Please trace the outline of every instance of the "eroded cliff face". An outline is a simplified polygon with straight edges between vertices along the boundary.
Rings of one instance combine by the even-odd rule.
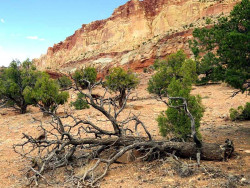
[[[66,72],[73,71],[79,67],[92,65],[104,70],[117,65],[131,68],[135,70],[139,70],[153,63],[155,59],[163,57],[180,49],[184,49],[187,54],[190,54],[187,41],[192,37],[192,29],[195,27],[202,27],[206,25],[206,18],[210,18],[213,21],[223,14],[228,14],[239,0],[132,0],[116,9],[110,18],[103,20],[97,21],[84,25],[71,36],[67,38],[63,41],[49,48],[46,55],[42,55],[36,62],[37,66],[41,69],[59,69]]]

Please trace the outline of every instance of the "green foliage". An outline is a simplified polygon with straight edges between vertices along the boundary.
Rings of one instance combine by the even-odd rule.
[[[212,21],[211,18],[206,18],[206,24],[211,24]]]
[[[48,75],[44,74],[42,77],[38,78],[34,88],[27,87],[24,91],[24,94],[25,100],[33,104],[38,104],[43,107],[46,111],[53,112],[54,112],[57,106],[57,105],[61,105],[65,103],[69,97],[69,93],[67,92],[60,92],[58,83],[54,80],[50,79]]]
[[[250,77],[249,55],[250,43],[249,44],[250,37],[249,33],[250,27],[250,4],[249,0],[242,0],[242,2],[236,5],[228,18],[223,17],[218,20],[218,23],[211,28],[198,28],[194,30],[193,35],[195,39],[190,42],[190,47],[200,65],[199,68],[199,72],[206,75],[201,82],[205,83],[209,81],[219,80],[224,81],[229,84],[233,87],[239,89],[243,92],[247,90],[244,84]]]
[[[76,70],[74,74],[73,73],[73,78],[76,82],[82,89],[86,89],[88,86],[88,82],[87,84],[86,80],[90,82],[90,85],[92,85],[96,82],[97,76],[97,72],[95,68],[93,67],[85,67],[87,68],[83,69]]]
[[[242,115],[244,120],[250,120],[250,102],[247,102],[243,110]]]
[[[201,104],[201,100],[200,96],[191,96],[190,93],[192,84],[196,81],[197,77],[196,70],[196,62],[192,60],[187,59],[183,51],[179,51],[176,53],[171,55],[164,61],[157,61],[158,65],[156,66],[157,72],[149,81],[148,86],[148,92],[156,94],[162,96],[167,95],[173,97],[183,97],[187,100],[188,104],[188,108],[191,113],[195,119],[195,127],[197,131],[197,136],[201,137],[200,132],[199,134],[200,121],[203,115],[204,109]],[[166,136],[169,134],[173,134],[177,137],[182,138],[186,140],[191,133],[191,122],[189,117],[185,113],[184,109],[168,108],[165,112],[160,114],[157,119],[158,125],[162,136]],[[173,106],[177,106],[181,104],[181,101],[173,100],[169,102]]]
[[[9,104],[14,104],[15,107],[19,109],[21,113],[25,113],[28,105],[33,104],[30,102],[25,100],[24,96],[24,92],[26,88],[34,88],[36,82],[39,77],[41,77],[42,73],[38,71],[36,71],[36,69],[32,62],[28,59],[21,63],[20,61],[16,60],[11,62],[10,66],[8,68],[4,69],[0,76],[0,96],[9,101]]]
[[[197,84],[202,84],[206,83],[210,81],[215,82],[219,81],[223,79],[222,72],[222,70],[220,66],[215,66],[218,64],[218,60],[213,53],[209,52],[208,53],[204,55],[200,62],[198,60],[197,67],[197,71],[199,75],[205,75],[198,80],[197,79]]]
[[[229,110],[230,114],[230,119],[233,121],[237,120],[240,114],[240,112],[238,111],[240,111],[242,106],[239,106],[238,109],[239,110],[237,110],[233,108],[232,108]]]
[[[183,87],[189,89],[191,88],[191,84],[195,82],[197,78],[196,69],[196,62],[186,58],[186,56],[182,50],[178,51],[178,52],[167,57],[167,59],[163,61],[156,61],[155,70],[156,68],[157,72],[149,81],[148,86],[148,91],[155,94],[160,95],[164,95],[168,93],[167,89],[170,83],[173,79],[177,79],[181,81],[183,83]]]
[[[58,79],[58,83],[61,89],[66,89],[72,86],[72,82],[71,79],[70,79],[66,76],[65,75],[59,78]]]
[[[130,71],[126,71],[120,67],[116,67],[116,68],[111,69],[109,75],[106,76],[106,86],[112,91],[121,93],[120,94],[119,104],[121,107],[126,96],[126,91],[133,89],[135,89],[139,83],[139,79],[138,79],[137,75]]]
[[[108,76],[106,76],[106,84],[110,90],[114,91],[115,92],[120,91],[126,89],[126,90],[131,89],[135,89],[138,84],[139,84],[139,80],[137,76],[137,75],[130,71],[126,71],[120,67],[112,68]]]
[[[191,134],[191,123],[190,119],[185,113],[184,109],[182,109],[168,108],[165,112],[160,114],[157,119],[158,125],[160,129],[160,134],[161,132],[162,136],[167,136],[167,134],[173,134],[177,137],[183,138],[185,141]],[[183,83],[179,80],[173,79],[169,85],[167,89],[168,93],[168,95],[175,97],[185,97],[188,102],[188,108],[191,114],[194,116],[195,120],[195,125],[196,131],[198,136],[201,137],[200,132],[199,134],[200,121],[203,115],[204,109],[204,108],[201,104],[201,97],[199,96],[191,96],[190,93],[190,89],[183,87]],[[180,105],[182,101],[179,101],[173,100],[169,103],[173,106],[177,106]]]
[[[237,109],[231,108],[229,112],[230,112],[230,118],[232,121],[239,120],[250,120],[250,104],[248,101],[244,107],[243,106],[239,106]]]
[[[88,106],[86,99],[85,101],[85,96],[83,94],[79,93],[75,102],[72,102],[71,105],[75,107],[76,110],[79,110],[86,109],[90,108],[89,105]]]

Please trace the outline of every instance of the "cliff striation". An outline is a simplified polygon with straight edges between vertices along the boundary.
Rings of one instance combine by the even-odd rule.
[[[194,27],[205,27],[208,18],[212,22],[222,15],[228,14],[232,9],[234,5],[239,1],[235,0],[130,0],[125,4],[117,8],[112,15],[108,19],[96,21],[86,25],[85,24],[72,35],[68,37],[62,42],[48,48],[47,54],[43,55],[38,59],[35,60],[37,65],[40,69],[59,69],[64,72],[73,71],[79,67],[91,65],[100,68],[100,70],[106,70],[112,66],[122,66],[134,69],[139,71],[153,63],[155,59],[163,57],[180,49],[184,49],[184,51],[190,55],[187,41],[192,37],[192,31]]]

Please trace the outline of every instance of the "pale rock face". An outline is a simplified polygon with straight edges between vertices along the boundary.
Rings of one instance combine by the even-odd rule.
[[[205,3],[198,0],[132,0],[116,9],[110,18],[105,20],[97,21],[84,25],[64,41],[54,45],[53,47],[48,48],[47,54],[35,60],[37,65],[41,69],[59,69],[62,71],[70,71],[78,67],[89,66],[96,66],[102,69],[114,66],[124,66],[135,70],[139,70],[153,63],[155,59],[163,57],[180,49],[182,49],[191,56],[187,41],[191,37],[193,27],[200,27],[205,26],[205,17],[211,17],[213,21],[221,14],[228,14],[239,0],[226,0],[222,1],[208,0]]]

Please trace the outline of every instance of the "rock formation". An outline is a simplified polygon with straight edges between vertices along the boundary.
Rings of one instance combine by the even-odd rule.
[[[37,65],[41,69],[50,69],[54,70],[58,69],[65,72],[72,71],[79,67],[92,65],[97,67],[101,70],[106,70],[112,66],[122,66],[134,69],[139,71],[152,64],[157,58],[161,58],[180,49],[184,49],[187,54],[191,55],[189,50],[187,41],[192,37],[192,31],[194,27],[202,27],[206,25],[206,19],[210,19],[212,22],[222,15],[228,14],[239,0],[130,0],[125,4],[117,8],[109,19],[97,21],[84,25],[71,36],[67,37],[64,41],[54,45],[53,47],[48,48],[47,54],[35,60]]]

